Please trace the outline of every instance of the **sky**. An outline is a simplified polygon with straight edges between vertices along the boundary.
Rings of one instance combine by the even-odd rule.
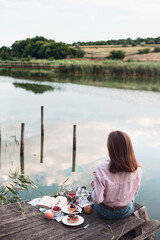
[[[52,39],[58,42],[72,43],[79,41],[94,41],[115,39],[128,38],[136,39],[138,37],[157,37],[160,35],[158,30],[160,23],[160,19],[159,15],[160,11],[160,0],[83,0],[0,0],[0,47],[5,46],[9,47],[17,40],[23,40],[27,38],[31,38],[37,36],[43,36],[48,39]]]

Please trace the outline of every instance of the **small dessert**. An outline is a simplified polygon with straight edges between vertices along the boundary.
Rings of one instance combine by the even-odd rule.
[[[79,212],[78,208],[73,204],[71,204],[68,208],[69,213]]]
[[[61,208],[58,206],[54,206],[53,209],[55,211],[61,211]]]
[[[61,214],[61,208],[59,206],[55,206],[52,208],[52,212],[53,212],[55,217],[62,215]]]
[[[70,223],[74,223],[75,224],[78,220],[78,216],[76,215],[68,215],[67,222]]]

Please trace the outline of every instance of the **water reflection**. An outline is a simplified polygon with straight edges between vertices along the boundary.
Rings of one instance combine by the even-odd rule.
[[[40,163],[43,163],[43,157],[44,143],[44,136],[41,135],[41,139],[40,150]]]
[[[72,172],[75,172],[76,160],[76,141],[77,143],[76,134],[76,125],[73,125],[73,142],[72,157]]]
[[[85,86],[68,83],[60,83],[50,82],[49,85],[55,88],[53,92],[48,91],[43,94],[36,95],[31,92],[25,92],[20,88],[15,88],[12,83],[16,80],[9,78],[4,78],[0,77],[0,104],[0,115],[2,131],[2,143],[1,158],[0,181],[3,185],[7,180],[7,175],[10,169],[21,169],[19,157],[19,147],[13,142],[7,142],[7,148],[5,138],[8,136],[20,136],[20,131],[19,122],[25,122],[25,162],[24,166],[25,174],[29,175],[36,183],[44,194],[50,194],[57,190],[59,184],[69,177],[67,184],[72,183],[76,185],[86,185],[89,189],[92,178],[92,173],[95,169],[97,165],[105,161],[107,157],[106,146],[107,135],[110,131],[119,129],[128,133],[132,140],[137,160],[142,164],[143,168],[144,174],[140,191],[136,199],[138,202],[147,206],[150,218],[156,218],[160,220],[160,213],[155,210],[159,208],[160,191],[158,191],[159,187],[160,177],[159,173],[160,169],[159,159],[160,153],[160,94],[153,92],[136,91],[112,89]],[[45,128],[45,141],[40,135],[40,126],[41,122],[39,110],[41,105],[45,105],[45,114],[44,118]],[[73,124],[76,124],[78,128],[77,137],[77,148],[76,152],[72,152],[73,142]],[[32,197],[37,197],[32,191]],[[63,91],[58,91],[58,88],[63,89]]]
[[[25,174],[24,167],[24,156],[20,156],[20,170],[22,174]]]
[[[25,83],[21,82],[23,83],[14,82],[13,85],[17,88],[22,88],[26,90],[26,91],[30,91],[36,94],[42,94],[47,91],[52,91],[55,89],[51,86],[46,85],[31,83],[33,84],[27,83]]]
[[[76,162],[76,150],[73,149],[72,154],[72,172],[75,172]]]

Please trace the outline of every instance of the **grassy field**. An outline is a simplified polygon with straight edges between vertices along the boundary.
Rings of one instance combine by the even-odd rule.
[[[81,49],[85,51],[86,52],[85,57],[86,58],[91,58],[99,60],[101,60],[107,57],[111,51],[116,50],[124,51],[126,56],[124,60],[127,61],[127,60],[142,61],[160,61],[160,53],[155,53],[151,52],[153,51],[155,47],[160,47],[160,45],[156,45],[134,46],[136,47],[129,46],[125,47],[114,45],[107,45],[105,46],[81,46]],[[138,50],[145,49],[143,48],[148,48],[150,49],[150,53],[146,54],[138,54]]]

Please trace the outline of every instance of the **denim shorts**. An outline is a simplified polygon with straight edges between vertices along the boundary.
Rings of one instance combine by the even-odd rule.
[[[104,218],[107,219],[120,219],[128,217],[134,212],[134,200],[132,200],[130,204],[123,208],[119,210],[110,210],[106,209],[99,204],[94,204],[94,207],[96,211],[99,216]]]

